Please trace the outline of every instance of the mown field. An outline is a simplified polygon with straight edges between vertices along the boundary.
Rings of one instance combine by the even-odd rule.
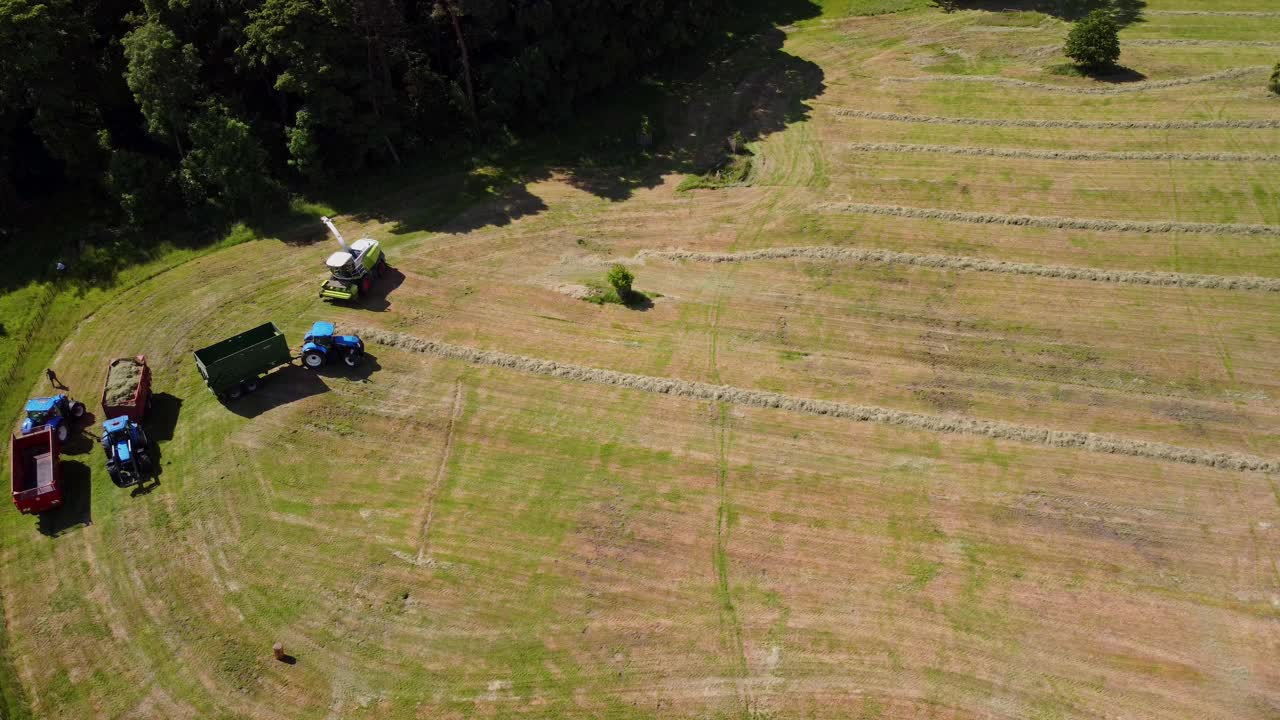
[[[1062,74],[1063,20],[1014,9],[945,14],[912,0],[831,0],[805,18],[763,34],[769,44],[707,71],[692,99],[659,107],[665,146],[642,168],[566,164],[541,168],[443,223],[433,221],[434,185],[410,186],[341,211],[344,233],[381,239],[396,270],[364,306],[326,306],[315,298],[331,243],[322,228],[161,259],[69,304],[51,364],[76,395],[95,405],[108,358],[145,352],[154,368],[162,473],[155,489],[137,494],[111,485],[92,437],[77,439],[64,463],[72,506],[41,519],[0,512],[0,587],[5,623],[3,690],[10,718],[1222,718],[1263,720],[1280,716],[1280,291],[1280,181],[1280,100],[1265,91],[1266,68],[1280,58],[1280,10],[1266,0],[1149,0],[1145,20],[1123,30],[1125,83]],[[382,339],[359,372],[279,370],[259,393],[225,406],[203,387],[190,351],[270,319],[296,344],[318,318]],[[733,130],[745,135],[753,160],[743,183],[679,192],[690,158],[716,157]],[[575,296],[620,260],[652,302],[634,307],[586,303]],[[52,290],[31,285],[0,301],[11,343],[40,322],[23,298]],[[44,394],[43,365],[9,351],[12,393]],[[520,356],[481,363],[450,346]],[[844,250],[895,252],[860,261]],[[276,640],[297,662],[272,660]],[[687,383],[728,386],[708,396]]]

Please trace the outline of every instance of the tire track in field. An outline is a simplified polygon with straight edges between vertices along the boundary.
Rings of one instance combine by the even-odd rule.
[[[881,81],[893,83],[941,82],[954,83],[986,83],[1069,94],[1098,95],[1120,95],[1239,78],[1271,70],[1270,66],[1257,65],[1236,68],[1199,76],[1157,81],[1145,81],[1107,87],[1085,86],[1074,86],[1036,82],[1000,76],[966,75],[948,75],[896,76],[884,77]]]
[[[461,378],[455,384],[450,413],[445,436],[445,442],[441,452],[440,460],[429,491],[425,506],[425,517],[420,526],[418,549],[413,561],[415,565],[422,566],[431,564],[428,554],[430,543],[430,531],[433,518],[435,501],[447,472],[452,453],[455,437],[455,430],[462,413],[462,401],[463,391]]]
[[[861,203],[826,203],[814,206],[818,211],[877,215],[958,222],[1060,229],[1089,230],[1103,232],[1129,232],[1150,234],[1167,233],[1197,233],[1227,235],[1280,235],[1280,226],[1273,225],[1166,221],[1138,221],[1001,214]]]
[[[1280,461],[1246,454],[1221,452],[1089,432],[1057,430],[998,421],[893,410],[886,408],[796,397],[777,393],[661,377],[646,376],[455,345],[372,328],[358,328],[357,333],[380,345],[480,365],[504,368],[556,378],[638,390],[650,393],[753,407],[776,409],[931,432],[992,438],[1056,448],[1072,449],[1244,472],[1280,473]]]
[[[1156,129],[1160,130],[1201,129],[1271,129],[1280,128],[1280,120],[1256,119],[1252,120],[1162,121],[1109,121],[1024,119],[998,119],[967,117],[948,117],[873,111],[844,108],[838,108],[833,111],[834,116],[883,121],[969,126],[1079,129]]]
[[[676,261],[724,263],[793,259],[831,260],[870,265],[901,265],[950,270],[994,273],[1106,283],[1168,287],[1273,292],[1280,292],[1280,278],[1208,275],[1171,272],[1110,270],[1076,266],[1050,265],[993,260],[975,257],[908,253],[879,249],[863,249],[832,246],[767,248],[751,251],[719,253],[672,250],[663,251],[645,250],[636,255],[637,260],[652,258]]]
[[[1005,158],[1077,161],[1180,161],[1207,162],[1248,162],[1269,163],[1280,162],[1280,155],[1252,153],[1201,152],[1158,152],[1136,151],[1123,152],[1070,150],[1036,150],[1013,148],[893,143],[849,143],[844,146],[851,151],[873,153],[917,153]]]

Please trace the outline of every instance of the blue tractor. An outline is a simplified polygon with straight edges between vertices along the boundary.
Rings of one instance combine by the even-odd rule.
[[[318,369],[328,362],[340,359],[350,368],[358,367],[363,359],[364,353],[364,343],[359,337],[352,335],[335,335],[334,323],[318,321],[304,338],[302,350],[302,358],[304,366],[310,369]]]
[[[51,397],[35,398],[28,401],[25,408],[26,416],[22,423],[21,429],[23,436],[47,428],[56,434],[60,442],[66,442],[70,434],[72,422],[84,416],[87,407],[82,403],[73,401],[64,393]]]
[[[153,475],[154,468],[149,441],[142,427],[127,416],[121,416],[107,420],[103,424],[102,446],[107,458],[107,469],[113,483],[120,487],[126,487],[144,482]]]

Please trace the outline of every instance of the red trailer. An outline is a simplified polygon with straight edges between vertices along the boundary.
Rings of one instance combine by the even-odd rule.
[[[151,404],[151,374],[144,354],[131,358],[117,358],[110,363],[104,384],[101,400],[105,420],[126,415],[133,422],[141,423]]]
[[[56,433],[47,428],[27,435],[12,436],[10,453],[11,465],[11,486],[14,505],[23,513],[37,513],[62,505],[62,483],[59,457],[60,447]]]

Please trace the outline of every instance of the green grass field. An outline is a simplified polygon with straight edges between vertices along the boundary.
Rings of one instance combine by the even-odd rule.
[[[1264,89],[1280,19],[1266,0],[1148,0],[1146,19],[1122,31],[1126,44],[1122,62],[1148,85],[1114,84],[1056,73],[1066,22],[1020,9],[943,14],[922,0],[831,0],[689,80],[625,97],[594,131],[618,136],[595,158],[588,143],[445,175],[388,182],[321,205],[298,205],[286,231],[243,229],[212,248],[169,250],[92,288],[33,283],[0,296],[0,399],[14,418],[23,398],[48,393],[42,370],[50,366],[94,412],[109,358],[146,353],[158,395],[150,427],[162,453],[158,486],[144,493],[112,486],[93,436],[74,439],[64,460],[69,506],[40,518],[0,512],[0,718],[1036,718],[1274,718],[1280,711],[1280,472],[1280,292],[1173,286],[804,257],[718,262],[667,259],[644,251],[738,252],[805,247],[881,250],[1113,271],[1280,278],[1280,101]],[[295,346],[319,318],[352,329],[518,355],[520,362],[472,362],[419,346],[372,343],[360,370],[282,368],[256,393],[224,405],[203,386],[190,352],[270,319]],[[362,305],[327,305],[315,298],[330,247],[317,214],[334,212],[344,234],[381,240],[396,271]],[[1101,222],[1207,223],[1196,231],[1056,227],[841,211],[852,204]],[[729,187],[679,190],[686,177],[717,167],[734,130],[746,137],[751,171]],[[652,305],[589,304],[577,295],[623,261]],[[659,118],[663,144],[646,157],[626,149],[631,111]],[[1007,149],[1029,156],[856,149],[868,143]],[[1044,159],[1044,150],[1166,154],[1166,160]],[[667,380],[728,386],[715,399],[653,389]],[[804,408],[805,399],[874,409],[861,419]],[[1117,440],[1118,452],[1063,441],[1085,432]],[[751,392],[780,393],[793,405],[761,408]],[[648,377],[620,383],[579,366]],[[1175,159],[1185,153],[1231,153],[1229,160]],[[278,641],[296,662],[272,659]],[[1010,432],[973,432],[987,420]]]

